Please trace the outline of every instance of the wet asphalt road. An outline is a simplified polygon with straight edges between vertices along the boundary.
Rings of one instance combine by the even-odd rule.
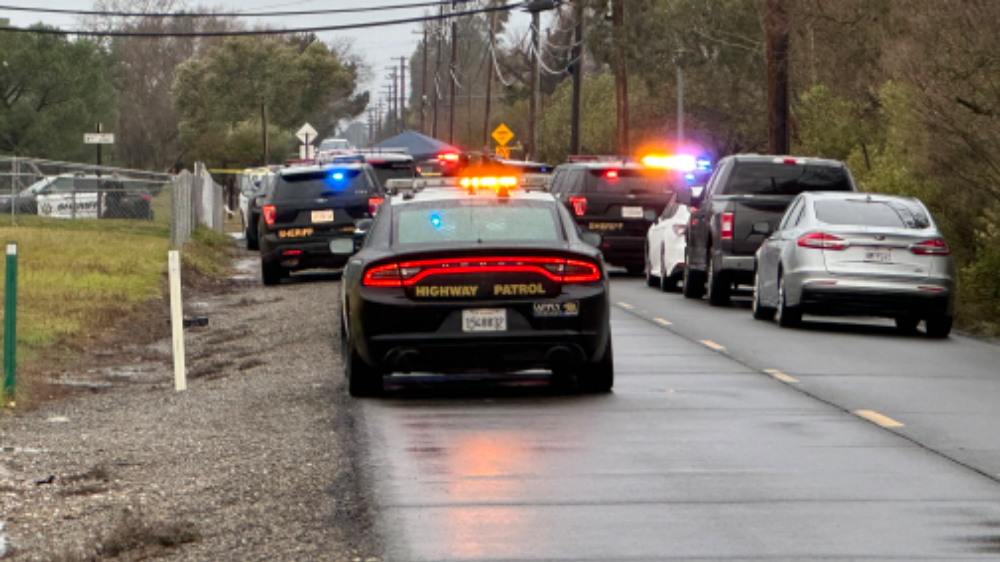
[[[1000,559],[1000,437],[1000,347],[959,337],[942,342],[898,335],[880,323],[848,327],[810,323],[802,330],[789,331],[752,320],[744,302],[722,310],[647,288],[640,279],[616,278],[613,287],[613,327],[617,374],[614,394],[586,395],[555,392],[544,376],[444,380],[440,377],[401,377],[391,382],[387,396],[363,402],[363,426],[389,560],[911,560]],[[851,413],[864,408],[905,424],[888,430]],[[762,372],[777,368],[785,382]]]

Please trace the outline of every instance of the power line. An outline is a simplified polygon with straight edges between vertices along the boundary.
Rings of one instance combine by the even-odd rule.
[[[168,18],[256,17],[291,17],[329,14],[369,12],[430,7],[451,4],[451,0],[438,0],[438,1],[408,4],[399,4],[380,6],[300,11],[256,12],[229,12],[201,13],[190,12],[156,13],[101,11],[96,11],[0,5],[0,10],[84,16],[109,17]],[[473,0],[455,0],[460,3],[467,3]]]
[[[463,16],[505,11],[523,7],[523,2],[510,5],[477,9],[440,15],[430,15],[418,17],[343,25],[271,30],[240,30],[209,32],[173,32],[159,33],[122,31],[66,30],[55,28],[24,28],[5,26],[0,26],[0,31],[49,35],[99,37],[170,38],[260,36],[269,36],[350,30],[444,20]]]

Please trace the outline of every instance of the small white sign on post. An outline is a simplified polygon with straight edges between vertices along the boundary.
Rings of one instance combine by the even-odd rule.
[[[310,159],[314,158],[314,154],[312,144],[316,139],[318,133],[310,124],[306,123],[296,134],[297,138],[301,141],[302,145],[300,148],[300,159]]]
[[[114,133],[86,133],[84,136],[84,140],[85,144],[106,144],[108,145],[115,144],[115,137]]]
[[[175,390],[179,392],[187,389],[186,372],[186,364],[184,334],[184,322],[181,289],[180,255],[178,251],[174,250],[168,252],[168,273],[170,292],[173,361],[174,365],[175,385]]]

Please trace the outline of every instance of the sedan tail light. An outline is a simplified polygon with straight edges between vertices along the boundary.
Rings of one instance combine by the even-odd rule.
[[[687,231],[687,224],[676,224],[672,226],[674,234],[678,237],[682,237],[686,235]]]
[[[375,287],[396,287],[411,286],[430,276],[484,273],[535,273],[543,275],[556,282],[563,283],[585,283],[601,280],[601,272],[597,265],[589,262],[559,258],[533,257],[475,257],[417,261],[394,263],[375,267],[368,270],[364,276],[363,285]]]
[[[380,197],[372,197],[368,199],[369,210],[369,214],[373,216],[378,212],[379,208],[383,203],[384,199]]]
[[[848,242],[839,237],[821,232],[813,232],[801,236],[797,241],[797,245],[801,247],[819,249],[840,251],[845,249],[849,246]]]
[[[573,207],[574,213],[577,216],[584,216],[586,212],[587,206],[587,199],[584,197],[570,197],[569,200]]]
[[[720,225],[721,240],[733,240],[734,222],[734,216],[732,212],[725,212],[721,214]]]
[[[915,254],[920,255],[937,255],[941,256],[950,255],[950,249],[947,243],[942,239],[929,239],[910,246],[911,251]]]
[[[275,205],[265,205],[262,209],[263,216],[267,225],[272,227],[275,222],[276,218],[276,209]]]

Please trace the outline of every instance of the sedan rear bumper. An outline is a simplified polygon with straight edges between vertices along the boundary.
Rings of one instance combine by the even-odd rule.
[[[798,300],[792,300],[794,289],[789,283],[789,302],[797,302],[804,313],[824,315],[862,315],[892,317],[909,316],[923,318],[954,314],[954,294],[953,283],[946,279],[930,279],[906,281],[879,279],[843,278],[827,276],[812,276],[801,281]]]

